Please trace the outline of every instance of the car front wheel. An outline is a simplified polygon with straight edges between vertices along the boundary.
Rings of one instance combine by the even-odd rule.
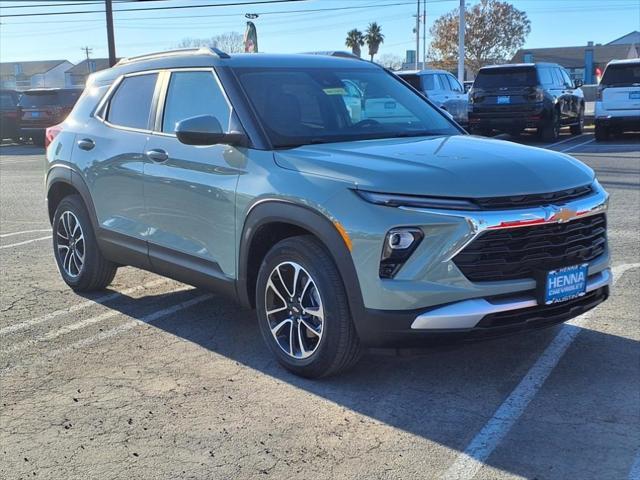
[[[64,198],[57,207],[53,221],[53,239],[54,255],[61,275],[64,281],[75,291],[90,291],[103,289],[111,283],[117,271],[117,266],[104,258],[99,250],[94,231],[82,199],[79,195],[71,195]]]
[[[340,274],[331,257],[322,244],[311,236],[299,236],[286,239],[275,245],[265,257],[258,274],[256,294],[256,302],[259,325],[264,339],[280,364],[295,374],[310,378],[329,376],[345,370],[357,362],[361,353],[360,343],[351,318],[346,293]]]

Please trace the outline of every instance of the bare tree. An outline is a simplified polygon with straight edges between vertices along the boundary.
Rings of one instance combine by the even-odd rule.
[[[194,38],[188,37],[181,40],[176,47],[180,48],[213,47],[218,48],[228,53],[238,53],[244,51],[243,35],[237,32],[232,31],[210,37],[211,38]]]
[[[530,22],[525,12],[519,10],[507,2],[496,0],[482,0],[465,11],[466,26],[465,41],[465,64],[475,72],[485,65],[503,62],[510,59],[523,44],[531,29]],[[458,56],[458,38],[459,10],[455,9],[437,19],[430,30],[432,41],[430,47],[429,58],[434,66],[450,69],[456,67]]]
[[[402,68],[403,60],[401,56],[391,53],[386,53],[379,56],[377,63],[391,70],[398,70]]]

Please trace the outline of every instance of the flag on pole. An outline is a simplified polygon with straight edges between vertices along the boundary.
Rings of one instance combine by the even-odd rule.
[[[244,44],[245,52],[250,53],[258,53],[257,31],[254,23],[249,20],[246,24],[246,28],[244,36]]]

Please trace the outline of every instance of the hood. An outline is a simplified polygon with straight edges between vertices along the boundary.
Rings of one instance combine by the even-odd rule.
[[[301,172],[329,177],[352,183],[359,189],[387,193],[475,198],[555,192],[588,184],[594,180],[594,172],[581,162],[565,154],[509,142],[465,135],[375,140],[304,146],[275,153],[275,161],[280,167]]]

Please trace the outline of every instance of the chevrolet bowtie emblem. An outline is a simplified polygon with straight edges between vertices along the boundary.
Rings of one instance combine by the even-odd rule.
[[[569,208],[561,207],[551,207],[551,213],[550,211],[549,221],[554,221],[560,223],[564,223],[574,219],[577,215],[577,211]]]

